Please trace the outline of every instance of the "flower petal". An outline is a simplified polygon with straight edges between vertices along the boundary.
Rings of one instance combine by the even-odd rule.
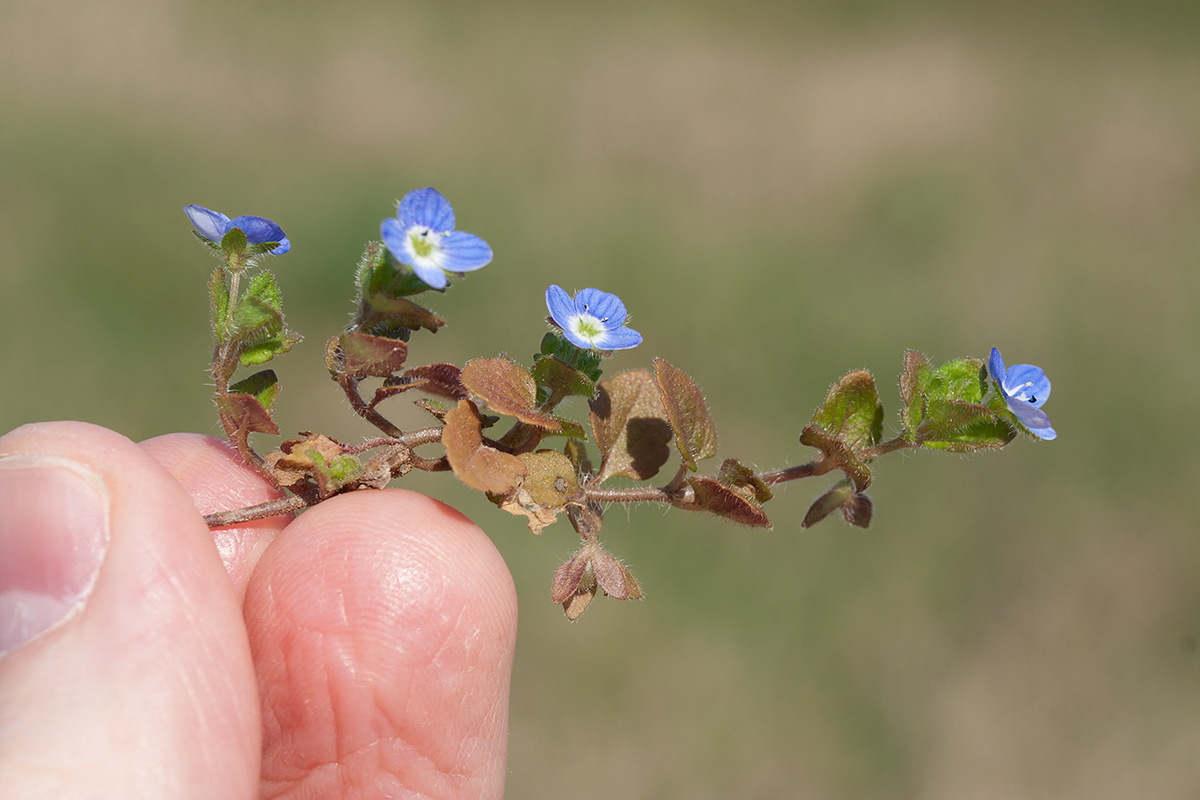
[[[577,294],[574,301],[575,307],[578,312],[586,312],[603,321],[606,328],[617,328],[624,324],[627,317],[626,309],[620,298],[615,295],[593,288],[586,288]]]
[[[450,202],[433,187],[411,191],[405,195],[398,207],[397,218],[402,228],[406,230],[415,225],[426,226],[436,232],[445,232],[455,229],[455,215]]]
[[[1006,393],[1020,396],[1038,408],[1049,398],[1051,390],[1051,383],[1042,369],[1033,365],[1021,364],[1007,368],[1003,382]]]
[[[546,304],[551,316],[557,324],[565,330],[569,330],[571,321],[576,315],[574,302],[568,293],[558,285],[551,285],[546,291]],[[579,344],[572,339],[572,343]],[[584,347],[591,346],[585,344]]]
[[[493,257],[493,252],[490,246],[481,238],[472,234],[460,231],[453,231],[441,238],[439,262],[443,269],[453,272],[464,272],[476,270],[490,263]]]
[[[1009,398],[1008,405],[1010,409],[1023,425],[1040,438],[1047,440],[1054,439],[1057,434],[1051,426],[1048,416],[1038,408],[1031,404],[1014,398]]]
[[[382,221],[380,228],[381,239],[394,258],[406,265],[411,265],[412,260],[407,245],[408,238],[405,229],[397,218],[391,217]]]
[[[993,347],[991,351],[988,367],[990,376],[992,378],[1002,385],[1002,389],[1006,373],[1005,365],[998,348]]]
[[[290,241],[285,237],[279,241],[279,245],[275,248],[268,252],[272,255],[282,255],[290,250]]]
[[[448,283],[448,279],[445,272],[439,267],[426,259],[414,259],[411,266],[415,274],[423,281],[432,288],[437,289],[444,289]]]
[[[236,227],[242,230],[246,237],[248,244],[255,245],[270,242],[283,242],[287,239],[281,228],[271,220],[257,216],[245,215],[234,218],[228,222],[226,230]]]
[[[206,239],[219,244],[228,228],[229,218],[225,215],[197,205],[193,204],[184,207],[184,211],[196,231]]]
[[[621,326],[614,329],[605,331],[601,336],[597,337],[595,347],[604,350],[616,350],[627,349],[638,346],[643,340],[642,335],[636,331],[627,327]]]

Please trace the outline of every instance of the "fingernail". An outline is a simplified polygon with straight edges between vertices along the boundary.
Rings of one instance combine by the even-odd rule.
[[[83,607],[94,585],[109,542],[108,491],[98,475],[83,465],[65,458],[23,455],[0,458],[0,657],[65,621]]]

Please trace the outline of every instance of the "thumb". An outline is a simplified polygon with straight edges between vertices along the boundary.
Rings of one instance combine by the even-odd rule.
[[[250,798],[257,793],[261,735],[253,668],[238,604],[208,532],[185,492],[153,459],[132,442],[110,431],[79,422],[28,425],[0,438],[0,795],[6,797],[55,796]]]

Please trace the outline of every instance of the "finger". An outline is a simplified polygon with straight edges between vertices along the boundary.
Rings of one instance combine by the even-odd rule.
[[[466,518],[442,504],[415,493],[396,489],[343,494],[304,513],[269,547],[251,580],[244,608],[262,699],[264,748],[262,793],[267,797],[318,797],[400,793],[447,798],[502,798],[505,766],[509,680],[516,632],[516,597],[510,574],[492,542]]]
[[[82,797],[246,798],[256,794],[260,749],[260,730],[252,665],[239,608],[204,524],[178,483],[132,442],[112,432],[83,423],[49,423],[22,427],[0,439],[0,648],[8,651],[0,660],[0,783],[8,797]]]
[[[173,475],[191,497],[196,508],[201,515],[251,506],[281,497],[282,493],[242,460],[232,445],[222,439],[196,434],[177,433],[146,440],[139,445]],[[211,530],[212,537],[231,580],[239,603],[243,600],[250,575],[267,546],[291,519],[291,515],[269,518]]]

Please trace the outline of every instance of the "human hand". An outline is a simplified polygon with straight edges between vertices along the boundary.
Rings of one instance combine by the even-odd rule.
[[[490,540],[464,516],[422,495],[394,488],[335,497],[291,521],[279,517],[209,533],[200,514],[274,498],[269,485],[219,440],[181,433],[138,443],[83,422],[26,425],[0,438],[0,653],[0,747],[0,797],[246,798],[255,797],[501,797],[504,784],[509,683],[516,632],[516,597],[510,574]]]

